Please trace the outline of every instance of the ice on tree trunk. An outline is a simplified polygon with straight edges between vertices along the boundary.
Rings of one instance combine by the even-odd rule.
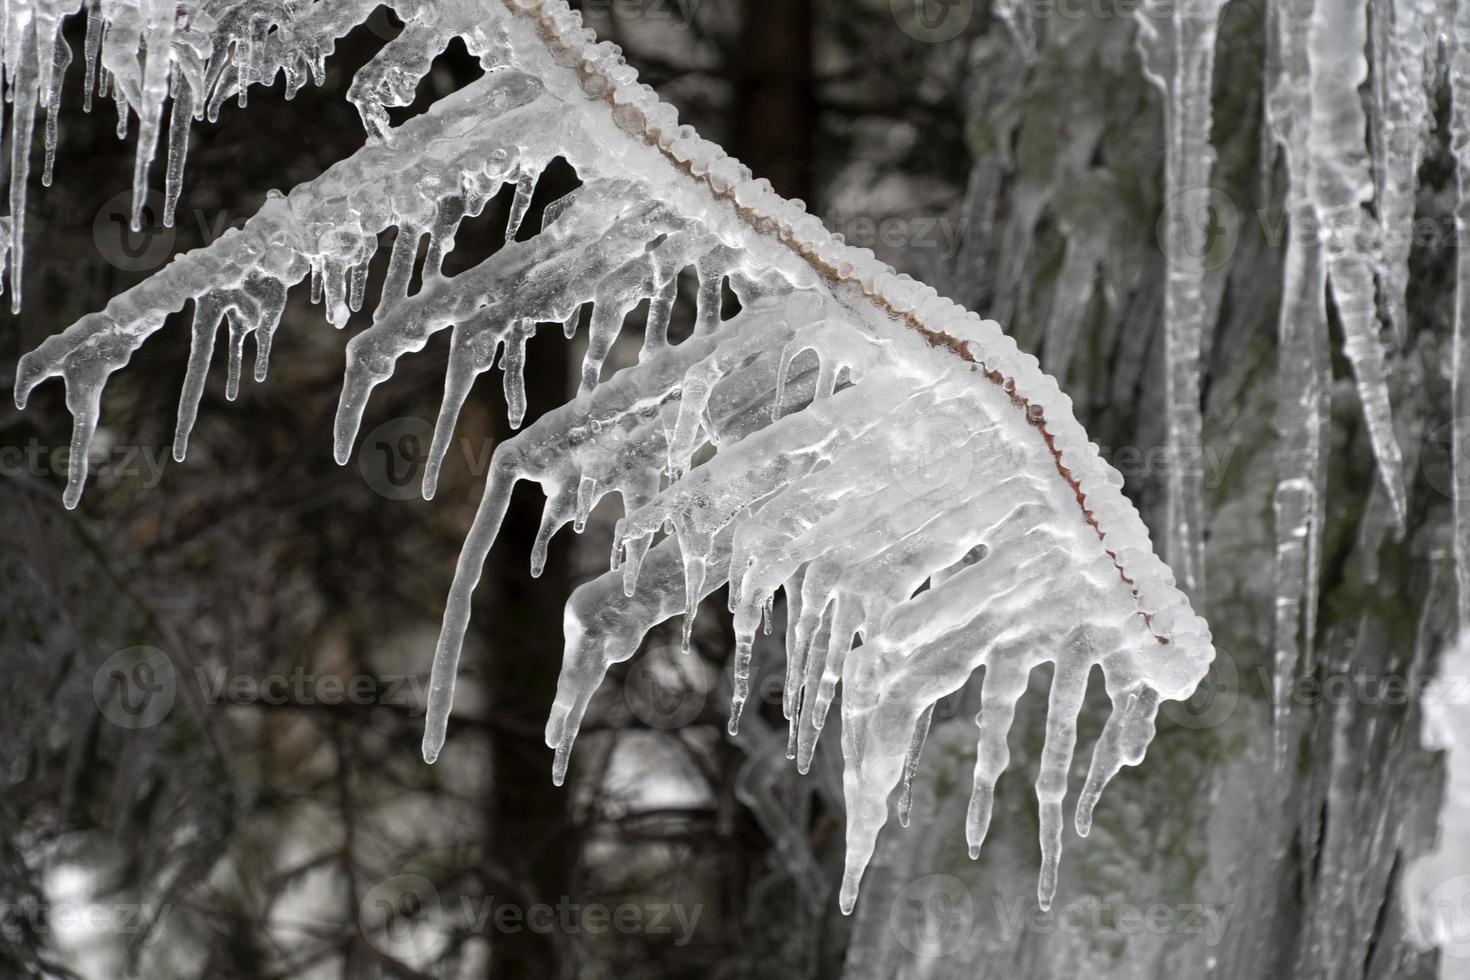
[[[306,280],[334,326],[363,304],[363,271],[387,228],[397,232],[372,324],[351,340],[335,432],[337,460],[347,461],[374,388],[392,377],[398,359],[448,329],[452,346],[424,493],[433,496],[440,463],[475,379],[500,362],[514,423],[524,414],[524,342],[540,323],[576,328],[581,307],[593,306],[579,394],[497,448],[482,501],[457,566],[434,662],[423,754],[432,762],[442,750],[472,597],[518,481],[538,482],[547,501],[531,564],[539,572],[553,536],[615,493],[624,507],[608,573],[578,588],[566,606],[564,666],[546,734],[560,782],[588,702],[611,665],[634,656],[652,626],[679,615],[687,631],[701,599],[728,585],[736,630],[732,730],[749,695],[755,635],[781,591],[788,623],[785,704],[791,752],[805,769],[840,685],[849,849],[840,905],[849,911],[893,792],[913,773],[935,703],[984,669],[970,846],[982,844],[1014,707],[1034,667],[1053,665],[1049,718],[1039,777],[1043,904],[1054,891],[1076,722],[1092,668],[1099,667],[1115,709],[1096,743],[1074,821],[1085,835],[1101,790],[1122,767],[1142,760],[1160,701],[1189,697],[1214,657],[1209,632],[1152,548],[1144,525],[1053,381],[998,328],[848,245],[676,118],[610,44],[599,44],[561,0],[404,5],[405,31],[360,72],[351,89],[371,138],[359,153],[268,204],[242,228],[184,256],[22,359],[15,388],[18,405],[46,378],[62,378],[75,423],[66,504],[77,505],[106,380],[173,314],[193,304],[191,354],[175,431],[175,456],[186,453],[222,325],[227,326],[227,397],[239,390],[246,341],[254,337],[255,379],[263,379],[288,288]],[[322,57],[367,5],[318,3],[298,9],[232,4],[211,45],[178,62],[197,111],[282,70],[319,72]],[[520,224],[540,173],[559,156],[576,170],[584,186],[547,209],[541,229],[453,277],[441,269],[460,221],[480,213],[503,185],[517,188],[511,223]],[[434,53],[459,35],[487,74],[395,129],[383,109],[406,103]],[[677,276],[689,268],[701,284],[693,336],[673,346],[666,332]],[[608,374],[604,364],[629,312],[647,302],[651,313],[638,364]],[[162,104],[145,80],[123,99],[151,113]],[[742,308],[722,321],[720,297],[727,282]],[[429,243],[419,291],[409,289],[423,239]],[[200,22],[173,25],[174,49]],[[150,37],[171,36],[155,18]]]
[[[1444,654],[1436,677],[1423,691],[1422,741],[1426,748],[1443,750],[1445,772],[1439,822],[1438,844],[1435,849],[1414,859],[1406,869],[1403,895],[1412,937],[1421,949],[1440,949],[1440,977],[1446,980],[1463,975],[1463,963],[1470,954],[1470,838],[1466,834],[1466,824],[1470,819],[1470,637],[1463,636],[1456,646]]]

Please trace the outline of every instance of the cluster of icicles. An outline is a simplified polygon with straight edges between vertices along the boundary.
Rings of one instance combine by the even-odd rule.
[[[423,489],[431,497],[460,411],[476,378],[500,362],[513,424],[525,414],[522,372],[526,341],[541,324],[563,324],[571,337],[592,305],[580,393],[499,447],[455,575],[434,665],[423,754],[432,762],[442,749],[472,596],[517,481],[537,481],[548,500],[531,562],[539,570],[551,538],[614,493],[623,505],[609,572],[575,591],[565,610],[565,665],[546,734],[559,783],[589,700],[611,666],[633,656],[651,627],[682,613],[686,643],[698,602],[727,583],[737,633],[732,729],[750,692],[752,640],[784,592],[788,661],[782,710],[791,723],[790,753],[805,772],[840,681],[849,851],[840,904],[849,911],[894,790],[913,774],[935,704],[984,669],[978,757],[966,835],[975,854],[985,836],[1015,707],[1037,665],[1054,666],[1039,780],[1043,903],[1053,896],[1062,837],[1062,807],[1090,670],[1100,666],[1113,709],[1097,741],[1074,823],[1085,834],[1104,784],[1143,757],[1161,700],[1188,698],[1214,658],[1209,633],[1152,549],[1146,529],[1055,383],[992,322],[982,320],[843,241],[692,130],[559,0],[441,0],[408,24],[352,84],[373,138],[354,156],[268,204],[244,226],[185,256],[21,359],[16,388],[18,405],[46,378],[62,377],[75,423],[66,504],[78,503],[105,382],[170,315],[194,303],[192,352],[179,408],[174,457],[183,459],[222,322],[228,333],[227,398],[238,393],[246,340],[254,338],[255,378],[262,381],[289,287],[306,279],[335,326],[364,304],[365,271],[383,230],[398,232],[372,325],[351,340],[335,432],[337,459],[347,461],[373,389],[441,329],[453,331],[444,394]],[[541,228],[454,277],[441,271],[460,221],[480,213],[503,185],[515,185],[511,231],[524,219],[540,172],[557,156],[574,166],[584,185],[547,209]],[[243,78],[259,81],[330,46],[301,22],[324,16],[321,3],[301,7],[294,30],[278,5],[236,4],[235,15],[274,28],[258,39]],[[408,99],[435,52],[459,35],[487,74],[395,129],[376,110]],[[667,337],[680,271],[693,268],[700,284],[693,335],[674,346]],[[647,302],[649,319],[637,363],[602,377],[626,315]],[[408,291],[420,244],[428,237],[420,290]],[[742,311],[723,321],[720,298],[727,283]]]
[[[1407,505],[1403,460],[1390,409],[1387,333],[1399,345],[1410,335],[1407,289],[1419,166],[1429,152],[1436,91],[1448,76],[1453,103],[1450,141],[1459,171],[1456,227],[1462,242],[1470,226],[1470,5],[1449,0],[1271,0],[1267,14],[1266,119],[1272,140],[1264,167],[1268,173],[1280,153],[1287,176],[1286,206],[1289,224],[1279,325],[1278,481],[1275,496],[1277,571],[1275,698],[1278,714],[1290,703],[1285,693],[1296,671],[1311,671],[1325,503],[1326,441],[1331,379],[1327,297],[1330,288],[1389,510],[1402,528]],[[1166,97],[1166,200],[1183,207],[1209,189],[1214,152],[1210,144],[1213,65],[1222,0],[1193,4],[1181,17],[1178,4],[1149,0],[1138,10],[1139,48],[1147,75]],[[1167,445],[1179,460],[1202,445],[1200,358],[1209,310],[1203,294],[1209,221],[1192,213],[1168,223],[1165,248],[1169,261],[1165,297]],[[1167,556],[1195,604],[1204,602],[1204,520],[1199,469],[1175,466],[1168,478]],[[1462,296],[1454,303],[1454,485],[1461,494],[1470,483],[1467,329],[1470,306]],[[1470,624],[1470,509],[1456,497],[1454,534],[1462,626]],[[1463,292],[1470,272],[1470,250],[1460,248],[1458,284]]]

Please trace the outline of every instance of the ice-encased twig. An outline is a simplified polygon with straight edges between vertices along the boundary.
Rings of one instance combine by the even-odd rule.
[[[1086,830],[1101,786],[1122,766],[1140,761],[1160,699],[1188,697],[1214,657],[1208,631],[1153,550],[1145,527],[1054,382],[1000,330],[843,241],[679,120],[609,44],[597,44],[562,0],[435,5],[438,31],[463,37],[489,73],[396,129],[372,108],[363,115],[379,137],[318,179],[272,199],[246,227],[186,256],[22,359],[17,402],[47,377],[63,377],[77,426],[67,502],[76,504],[104,381],[173,313],[195,302],[195,335],[176,448],[182,451],[205,385],[217,322],[230,323],[228,396],[238,383],[244,338],[254,332],[263,358],[289,287],[307,279],[336,327],[366,303],[361,275],[382,230],[398,229],[373,324],[351,343],[336,434],[337,457],[346,460],[371,390],[436,330],[454,330],[435,453],[440,458],[474,378],[501,357],[513,417],[524,411],[518,381],[525,339],[540,321],[575,327],[590,304],[588,351],[577,397],[499,447],[458,566],[435,658],[423,752],[431,762],[442,751],[472,596],[516,481],[538,481],[548,498],[531,559],[538,572],[552,537],[569,523],[580,531],[600,498],[620,494],[625,513],[612,570],[575,592],[566,609],[567,654],[546,735],[560,783],[584,712],[609,665],[632,656],[651,626],[682,613],[687,628],[699,601],[730,581],[739,627],[733,722],[751,673],[751,636],[781,587],[788,599],[790,745],[804,766],[841,682],[850,854],[842,905],[849,910],[890,792],[917,763],[925,713],[983,664],[990,698],[980,720],[982,742],[1004,741],[1016,678],[1043,661],[1056,669],[1040,779],[1043,899],[1054,886],[1075,718],[1091,667],[1100,666],[1117,710],[1097,747],[1076,823]],[[503,183],[523,190],[559,155],[586,185],[497,255],[453,278],[441,272],[460,220],[481,211]],[[212,115],[221,93],[303,65],[319,75],[321,52],[287,29],[261,34],[234,35],[237,71],[205,77],[193,97]],[[394,105],[424,66],[426,29],[409,9],[404,35],[356,92]],[[647,300],[651,316],[637,364],[604,378],[605,361],[629,311]],[[696,271],[700,293],[693,337],[673,347],[666,342],[675,284],[682,268]],[[420,291],[409,293],[420,242],[431,239]],[[741,302],[740,316],[721,319],[725,283]]]

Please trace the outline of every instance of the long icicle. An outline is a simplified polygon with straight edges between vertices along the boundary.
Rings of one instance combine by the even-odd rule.
[[[1470,439],[1470,285],[1470,249],[1464,245],[1470,232],[1470,4],[1460,3],[1455,6],[1453,30],[1448,45],[1452,96],[1451,141],[1456,163],[1456,184],[1455,223],[1458,243],[1453,330],[1452,392],[1453,408],[1453,504],[1454,548],[1457,572],[1459,625],[1462,630],[1470,625],[1470,502],[1465,498],[1470,484],[1470,453],[1465,452],[1465,440]]]
[[[1214,152],[1210,142],[1212,79],[1220,0],[1182,6],[1159,0],[1149,0],[1139,11],[1139,46],[1146,76],[1165,96],[1165,241],[1166,284],[1164,305],[1167,470],[1167,512],[1166,559],[1177,574],[1181,589],[1198,604],[1205,592],[1203,557],[1203,479],[1199,467],[1184,462],[1200,455],[1203,423],[1200,401],[1200,373],[1206,311],[1203,281],[1214,221],[1209,191]]]
[[[1268,113],[1271,132],[1284,151],[1287,173],[1288,236],[1278,328],[1278,405],[1274,422],[1279,438],[1276,487],[1273,502],[1276,541],[1273,706],[1277,764],[1284,764],[1289,743],[1286,728],[1289,690],[1303,652],[1309,659],[1315,626],[1320,541],[1325,507],[1324,484],[1326,447],[1322,432],[1328,411],[1330,371],[1327,348],[1326,269],[1320,241],[1313,236],[1315,210],[1308,194],[1309,160],[1306,143],[1311,96],[1305,35],[1313,0],[1288,0],[1273,9],[1273,38],[1278,62],[1268,98]]]
[[[1394,431],[1387,382],[1384,347],[1377,315],[1374,282],[1377,250],[1376,225],[1368,219],[1363,207],[1373,199],[1374,185],[1365,138],[1367,121],[1357,89],[1367,80],[1367,0],[1316,0],[1307,39],[1311,97],[1310,129],[1306,140],[1311,159],[1308,189],[1324,239],[1329,281],[1343,331],[1345,352],[1354,372],[1365,422],[1396,522],[1403,526],[1406,502],[1401,452]]]

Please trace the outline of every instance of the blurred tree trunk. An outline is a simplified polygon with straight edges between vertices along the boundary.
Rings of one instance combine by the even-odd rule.
[[[791,0],[745,0],[739,48],[734,52],[733,76],[738,85],[738,116],[732,153],[749,166],[756,175],[770,180],[776,191],[786,197],[811,202],[812,178],[811,140],[816,120],[813,77],[813,4]]]

